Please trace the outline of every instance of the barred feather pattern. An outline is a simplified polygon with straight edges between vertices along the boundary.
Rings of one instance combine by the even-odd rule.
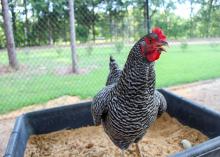
[[[128,148],[130,144],[138,142],[145,134],[147,130],[157,117],[159,108],[162,112],[166,107],[166,102],[163,96],[157,91],[155,91],[155,77],[154,62],[149,62],[141,55],[140,48],[140,42],[144,40],[142,37],[133,47],[130,52],[125,66],[118,79],[115,83],[108,85],[101,90],[94,98],[91,109],[95,125],[99,125],[102,124],[106,133],[115,145],[124,150]]]

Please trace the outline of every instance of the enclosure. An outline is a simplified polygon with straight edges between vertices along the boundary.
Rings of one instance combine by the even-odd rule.
[[[1,0],[0,33],[0,126],[4,126],[4,118],[12,113],[27,107],[37,106],[37,104],[43,104],[51,100],[65,96],[77,96],[79,100],[86,99],[91,100],[94,95],[104,86],[109,72],[109,58],[111,54],[122,69],[131,48],[136,41],[147,33],[147,13],[146,1],[134,0],[131,1],[125,0],[40,0],[36,1],[32,0]],[[149,4],[151,23],[152,28],[156,26],[161,27],[167,36],[169,47],[166,52],[156,64],[156,88],[163,88],[181,84],[210,79],[219,78],[220,74],[220,2],[216,0],[151,0]],[[0,155],[4,153],[4,148],[0,144]],[[8,33],[11,26],[11,34]],[[3,132],[0,127],[0,134]]]
[[[44,110],[36,112],[28,113],[19,117],[16,122],[14,129],[9,142],[5,157],[18,157],[23,156],[25,151],[26,143],[30,135],[35,134],[43,134],[65,129],[78,128],[84,126],[93,125],[92,117],[90,110],[91,106],[91,102],[87,102],[48,110]],[[182,123],[189,126],[197,129],[201,131],[208,136],[210,140],[186,150],[175,154],[170,155],[174,157],[209,156],[215,157],[219,156],[220,150],[219,131],[220,133],[220,114],[214,111],[207,108],[202,107],[198,104],[193,103],[188,100],[179,97],[169,92],[164,90],[160,90],[164,95],[168,103],[168,107],[167,111],[170,115],[175,117]],[[190,115],[190,117],[187,116]]]

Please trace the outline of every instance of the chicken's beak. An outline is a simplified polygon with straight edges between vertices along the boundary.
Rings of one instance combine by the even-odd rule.
[[[169,42],[164,41],[160,41],[161,45],[164,46],[169,46],[168,43]]]
[[[163,46],[169,46],[167,41],[161,40],[158,42],[158,45]]]
[[[169,46],[168,43],[169,42],[163,41],[162,40],[158,42],[158,48],[160,51],[161,52],[165,51],[166,52],[165,48],[162,46]]]

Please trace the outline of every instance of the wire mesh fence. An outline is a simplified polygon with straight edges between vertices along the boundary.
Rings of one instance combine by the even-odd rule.
[[[0,20],[0,89],[0,114],[1,114],[29,105],[43,102],[64,95],[76,95],[85,98],[94,96],[99,89],[104,86],[108,72],[109,55],[113,55],[122,67],[132,45],[138,38],[146,34],[146,8],[145,1],[137,0],[128,1],[124,0],[75,0],[74,4],[77,61],[78,73],[72,73],[71,65],[72,63],[71,57],[70,38],[69,5],[67,0],[10,0],[8,1],[16,49],[17,59],[19,63],[19,70],[15,70],[8,65],[8,60],[6,46],[6,41],[3,24],[3,19],[1,15]],[[219,1],[181,1],[183,2],[161,0],[157,1],[152,0],[150,7],[150,14],[152,21],[152,26],[159,26],[163,28],[169,39],[178,39],[216,37],[220,37],[219,17],[220,17]],[[190,10],[185,17],[177,15],[176,8],[182,3],[186,4]],[[179,46],[183,48],[188,47],[186,42]],[[219,47],[217,43],[215,44],[214,39],[212,47]]]

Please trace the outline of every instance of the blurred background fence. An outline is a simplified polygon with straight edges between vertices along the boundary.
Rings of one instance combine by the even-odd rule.
[[[104,86],[108,71],[109,56],[113,55],[122,67],[127,57],[129,50],[134,42],[146,33],[146,5],[145,0],[75,0],[74,3],[77,65],[78,73],[72,73],[71,63],[70,32],[69,5],[67,0],[8,0],[9,10],[16,49],[17,59],[20,68],[16,70],[8,65],[8,60],[2,13],[0,18],[0,114],[2,114],[32,104],[41,103],[60,96],[67,95],[76,95],[82,98],[86,98],[94,96],[99,89]],[[220,70],[216,63],[219,58],[219,52],[212,59],[208,53],[215,53],[220,51],[219,41],[220,33],[220,1],[216,0],[151,0],[150,5],[150,16],[152,21],[151,26],[160,26],[164,31],[170,41],[172,46],[169,51],[174,52],[164,57],[162,61],[166,65],[158,65],[158,74],[160,77],[157,86],[162,87],[180,83],[193,81],[201,79],[206,79],[220,76]],[[197,52],[201,58],[196,62],[189,59],[198,56]],[[189,70],[194,70],[191,75],[181,75]],[[208,59],[211,62],[204,66],[204,60]],[[189,60],[188,66],[184,66],[185,59]],[[193,69],[192,66],[199,67]],[[209,67],[214,67],[211,71]]]

